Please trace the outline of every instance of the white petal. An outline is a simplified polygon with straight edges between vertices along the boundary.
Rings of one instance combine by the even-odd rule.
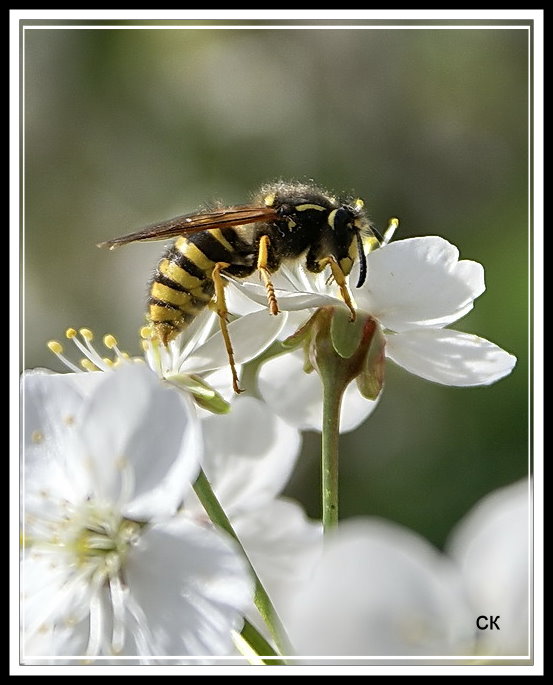
[[[233,519],[233,526],[248,556],[277,609],[286,599],[289,592],[311,578],[322,551],[323,541],[321,522],[307,519],[302,507],[294,502],[281,499],[275,499],[258,508]]]
[[[312,578],[296,593],[289,598],[289,605],[283,613],[291,640],[299,654],[319,655],[432,656],[470,653],[473,630],[473,617],[464,601],[460,580],[452,564],[421,537],[395,524],[376,519],[356,519],[342,522],[335,532],[325,540],[322,558]]]
[[[509,374],[516,364],[516,358],[494,344],[477,336],[447,329],[421,329],[402,333],[388,335],[386,339],[386,353],[388,357],[411,373],[438,383],[455,386],[473,386],[490,384]]]
[[[154,373],[144,364],[127,364],[106,375],[105,379],[84,406],[80,433],[87,450],[86,456],[91,479],[95,486],[97,494],[126,505],[125,512],[129,515],[151,517],[157,508],[156,515],[166,516],[177,507],[198,470],[201,451],[201,440],[194,414],[188,399],[169,386],[162,384]],[[131,492],[120,502],[120,495],[126,491],[125,478],[129,468],[134,482]]]
[[[492,655],[527,655],[529,647],[530,571],[531,555],[529,540],[531,524],[530,511],[531,483],[526,479],[492,493],[479,502],[460,523],[453,533],[448,544],[449,552],[460,564],[469,597],[474,608],[475,615],[500,616],[498,623],[499,629],[480,631],[481,643],[478,653]]]
[[[484,272],[481,264],[466,260],[460,261],[457,248],[442,238],[431,236],[393,242],[369,254],[367,284],[354,293],[359,307],[377,318],[383,326],[395,331],[404,331],[420,326],[444,326],[457,320],[472,309],[474,299],[485,291]]]
[[[41,491],[53,497],[62,497],[70,501],[79,500],[86,492],[88,479],[76,457],[80,452],[76,447],[76,424],[84,403],[82,386],[73,382],[76,376],[87,376],[93,374],[59,374],[25,373],[22,377],[22,385],[24,410],[22,455],[23,463],[24,488],[26,492],[26,506],[29,511],[35,506],[41,507]],[[34,500],[35,493],[39,498]]]
[[[230,280],[225,291],[226,304],[229,312],[236,315],[243,316],[258,311],[267,310],[267,299],[265,287],[257,289],[261,295],[261,289],[265,295],[259,299],[250,297],[247,294],[247,288],[244,288],[242,282]]]
[[[330,287],[320,286],[320,279],[306,277],[301,280],[297,278],[292,279],[288,277],[289,271],[273,274],[272,279],[278,304],[280,311],[295,311],[320,307],[333,304],[344,306],[343,302],[339,297],[336,286]],[[235,282],[235,286],[244,297],[248,298],[258,305],[267,307],[267,293],[264,285],[249,281],[244,282]],[[238,299],[235,304],[244,310],[244,306]],[[328,273],[323,278],[328,279]]]
[[[255,509],[278,494],[288,481],[298,455],[301,441],[299,432],[271,412],[265,403],[252,397],[242,396],[234,400],[230,414],[207,417],[202,421],[206,442],[205,456],[203,464],[205,472],[220,502],[228,515]]]
[[[286,321],[285,313],[274,317],[265,309],[241,317],[230,323],[228,327],[236,363],[242,364],[256,357],[276,339]],[[219,330],[207,340],[203,345],[199,346],[184,363],[179,371],[183,373],[201,373],[223,367],[228,365],[228,356],[222,335]]]
[[[309,374],[303,372],[303,352],[294,351],[269,360],[262,365],[259,372],[259,389],[266,402],[286,421],[302,430],[312,430],[321,431],[323,410],[322,406],[323,390],[320,378],[315,371]],[[340,432],[348,432],[355,429],[372,413],[377,403],[365,399],[357,389],[355,382],[349,384],[344,394],[341,412]]]
[[[142,653],[142,644],[146,643],[151,649],[150,654],[180,656],[228,654],[232,652],[231,630],[242,630],[243,612],[253,599],[253,584],[243,558],[237,551],[232,540],[217,531],[198,526],[180,517],[168,524],[155,526],[142,536],[138,547],[129,554],[126,573],[136,624],[127,637],[136,644],[127,644],[125,654]]]
[[[234,399],[236,398],[236,394],[233,389],[232,382],[232,375],[230,366],[227,359],[227,365],[216,370],[207,372],[203,375],[202,379],[226,401],[230,403]],[[237,365],[236,370],[240,380],[242,368],[241,365]]]
[[[37,444],[41,445],[42,454],[44,455],[48,444],[64,440],[69,426],[71,425],[80,409],[83,401],[83,395],[69,377],[77,374],[49,374],[26,372],[22,375],[21,384],[25,416],[24,425],[24,443],[27,450],[32,450]],[[57,452],[54,448],[51,453],[54,459]]]
[[[21,566],[21,579],[23,591],[22,611],[23,615],[23,652],[25,656],[37,656],[52,657],[57,655],[84,654],[87,642],[87,630],[83,628],[83,622],[88,619],[91,595],[89,585],[75,577],[71,568],[63,563],[63,554],[58,558],[32,550],[25,549],[23,562]]]

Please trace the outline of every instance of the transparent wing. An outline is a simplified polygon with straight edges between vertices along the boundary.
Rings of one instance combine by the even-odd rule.
[[[127,244],[135,242],[163,240],[167,238],[194,233],[210,229],[228,227],[275,219],[278,215],[273,208],[256,205],[243,205],[202,213],[198,213],[179,216],[160,223],[149,225],[136,232],[123,236],[99,243],[97,247],[105,247],[112,249]]]

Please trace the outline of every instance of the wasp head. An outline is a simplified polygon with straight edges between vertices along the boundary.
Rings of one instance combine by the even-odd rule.
[[[359,277],[356,287],[361,287],[366,280],[367,267],[366,256],[363,244],[362,236],[369,228],[369,223],[364,213],[362,200],[358,199],[351,203],[343,204],[331,212],[328,217],[328,223],[333,232],[333,254],[343,272],[348,275],[357,257],[360,263]]]

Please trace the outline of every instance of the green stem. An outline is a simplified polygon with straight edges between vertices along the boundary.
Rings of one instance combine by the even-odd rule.
[[[286,663],[278,654],[274,649],[252,624],[246,619],[240,636],[250,645],[257,655],[263,655],[259,657],[265,664],[272,665],[286,665]]]
[[[325,533],[337,526],[339,514],[339,440],[340,412],[343,393],[343,388],[327,376],[323,381],[323,411],[322,434],[322,514],[323,528]]]
[[[226,532],[237,541],[241,548],[255,580],[255,589],[254,602],[260,614],[268,628],[280,654],[291,653],[287,646],[287,642],[284,629],[268,595],[240,542],[226,514],[220,504],[204,472],[201,469],[199,475],[193,487],[197,495],[205,509],[211,521]]]

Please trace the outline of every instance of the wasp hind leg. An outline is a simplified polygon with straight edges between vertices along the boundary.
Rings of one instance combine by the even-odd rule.
[[[276,296],[274,286],[271,280],[268,264],[270,240],[267,235],[262,235],[260,239],[257,263],[257,269],[260,273],[264,282],[266,290],[269,309],[272,315],[278,315],[279,310]]]
[[[219,318],[219,323],[231,369],[234,391],[238,394],[244,391],[239,386],[239,379],[236,367],[232,344],[228,329],[228,313],[224,291],[225,283],[221,275],[221,271],[229,266],[229,263],[217,262],[213,270],[212,276],[215,292],[215,308]]]

